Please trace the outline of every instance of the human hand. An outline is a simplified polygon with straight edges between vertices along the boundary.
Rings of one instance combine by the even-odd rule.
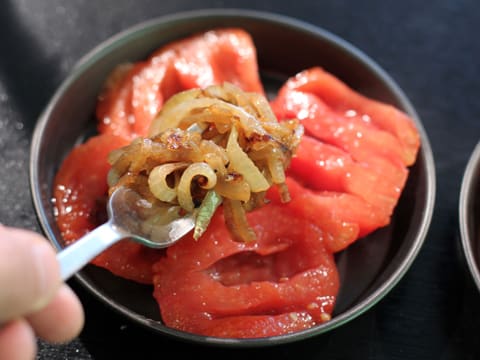
[[[29,359],[34,359],[36,354],[36,336],[48,342],[59,343],[70,341],[77,336],[83,327],[84,317],[82,305],[71,289],[62,282],[58,263],[52,246],[40,235],[30,231],[0,226],[0,359],[18,360]]]

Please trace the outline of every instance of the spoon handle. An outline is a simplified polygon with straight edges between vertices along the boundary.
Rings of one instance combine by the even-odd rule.
[[[104,250],[123,238],[125,237],[111,226],[112,223],[108,222],[96,228],[72,244],[68,246],[57,254],[57,260],[59,261],[62,280],[66,280],[88,263],[96,256],[100,254]]]

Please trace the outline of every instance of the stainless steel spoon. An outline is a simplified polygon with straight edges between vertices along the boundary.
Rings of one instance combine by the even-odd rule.
[[[144,199],[135,191],[125,187],[120,187],[111,194],[108,203],[107,209],[109,221],[96,228],[75,242],[59,252],[57,256],[60,266],[62,279],[66,280],[103,251],[120,240],[130,238],[152,248],[164,248],[170,246],[195,227],[195,216],[191,213],[168,222],[151,220],[155,215],[155,206]]]

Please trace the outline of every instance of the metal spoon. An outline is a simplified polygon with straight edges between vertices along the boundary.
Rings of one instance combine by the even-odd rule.
[[[194,228],[195,216],[191,213],[166,223],[151,220],[154,215],[155,207],[133,190],[125,187],[120,187],[111,194],[108,203],[107,210],[109,220],[59,252],[57,256],[60,266],[62,279],[66,280],[103,251],[115,243],[125,238],[130,238],[152,248],[162,248],[170,246]]]

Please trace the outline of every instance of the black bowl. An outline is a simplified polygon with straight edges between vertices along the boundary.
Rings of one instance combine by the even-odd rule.
[[[271,338],[244,340],[209,338],[170,329],[163,325],[150,286],[143,286],[114,276],[100,268],[88,266],[76,275],[77,280],[101,300],[127,317],[159,333],[198,343],[223,346],[264,346],[292,342],[332,330],[365,312],[381,299],[395,286],[412,264],[424,241],[431,221],[435,195],[435,174],[433,158],[428,138],[413,107],[399,87],[377,64],[356,48],[329,32],[291,18],[272,14],[240,10],[206,10],[178,14],[148,21],[123,32],[100,45],[81,60],[53,97],[40,118],[34,134],[31,152],[31,184],[36,210],[45,234],[57,248],[61,248],[61,237],[54,218],[52,204],[52,181],[60,163],[73,146],[91,134],[95,101],[104,81],[115,65],[123,62],[141,60],[163,44],[196,32],[223,26],[236,26],[244,28],[252,35],[258,52],[259,65],[267,90],[275,91],[287,77],[312,66],[321,66],[341,79],[358,91],[368,96],[391,104],[403,110],[413,118],[420,132],[422,144],[416,163],[411,169],[408,181],[396,208],[390,225],[357,242],[337,257],[341,280],[341,287],[332,321],[304,331]]]
[[[471,154],[464,172],[461,186],[459,204],[459,226],[462,249],[463,253],[468,269],[471,274],[477,288],[480,290],[480,251],[479,253],[480,226],[480,143],[478,143]]]

